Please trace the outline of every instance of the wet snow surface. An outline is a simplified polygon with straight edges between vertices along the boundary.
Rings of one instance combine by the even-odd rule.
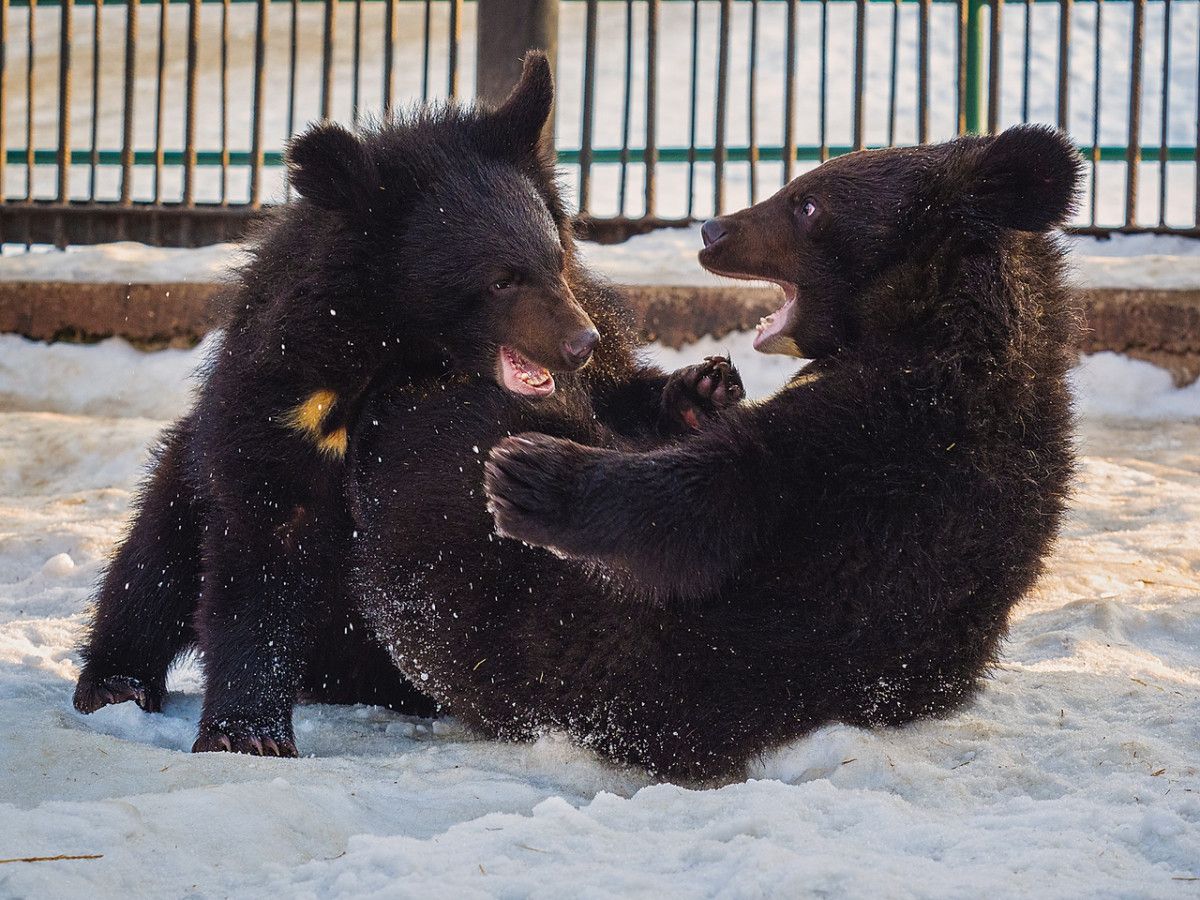
[[[1075,375],[1083,413],[1079,483],[1059,546],[1037,591],[1018,607],[1001,665],[975,704],[946,720],[883,732],[830,726],[763,759],[748,782],[702,791],[650,783],[639,773],[614,769],[552,735],[529,747],[476,740],[451,721],[415,721],[370,708],[301,707],[296,716],[300,761],[188,754],[199,712],[199,678],[193,662],[176,672],[164,714],[147,716],[128,703],[83,718],[69,706],[77,662],[73,652],[90,589],[123,524],[132,490],[157,431],[183,407],[197,351],[138,354],[117,341],[94,347],[46,346],[0,337],[0,857],[102,854],[100,859],[0,864],[0,896],[224,896],[266,891],[292,896],[794,896],[802,892],[854,896],[1198,896],[1200,856],[1200,386],[1177,392],[1162,371],[1107,354],[1092,359]],[[746,335],[661,354],[668,365],[729,348],[755,394],[768,391],[793,368],[787,360],[752,355]]]

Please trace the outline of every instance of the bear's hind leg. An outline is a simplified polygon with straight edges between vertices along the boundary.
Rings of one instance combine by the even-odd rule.
[[[107,570],[99,592],[87,638],[80,651],[84,663],[74,694],[74,706],[85,714],[109,704],[133,700],[145,711],[159,712],[165,695],[167,671],[176,657],[196,640],[191,622],[200,590],[200,536],[198,503],[184,476],[183,458],[187,421],[166,434],[156,468],[138,499],[133,526]]]
[[[206,533],[204,589],[196,622],[206,681],[203,711],[193,752],[220,751],[291,757],[297,756],[291,717],[328,612],[330,582],[343,570],[344,542],[338,539],[339,529],[326,527],[298,505],[290,521],[277,526],[267,517],[240,516],[215,519]],[[248,514],[256,510],[251,506],[243,506]]]

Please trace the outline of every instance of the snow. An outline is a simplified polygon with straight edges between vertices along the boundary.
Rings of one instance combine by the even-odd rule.
[[[1107,417],[1138,419],[1194,418],[1200,415],[1200,380],[1184,388],[1176,388],[1170,373],[1147,362],[1133,360],[1113,352],[1102,352],[1085,357],[1071,375],[1078,411],[1085,419]]]
[[[145,354],[118,338],[108,339],[93,351],[89,346],[69,343],[41,344],[3,333],[0,337],[0,409],[11,411],[43,411],[98,416],[146,417],[167,420],[175,418],[189,405],[194,384],[192,374],[206,356],[215,335],[190,350],[171,349]]]
[[[129,242],[71,246],[64,250],[41,246],[28,254],[12,244],[0,259],[0,281],[43,281],[139,283],[170,282],[221,282],[243,258],[237,244],[221,244],[198,248],[160,248]],[[1200,289],[1200,239],[1179,236],[1114,234],[1111,238],[1071,237],[1069,241],[1076,282],[1084,288],[1112,288]],[[705,286],[728,285],[730,281],[702,270],[695,260],[702,243],[699,223],[690,227],[662,229],[612,245],[580,242],[581,253],[592,267],[620,284]]]
[[[80,717],[70,706],[82,614],[159,428],[182,409],[202,349],[141,354],[116,339],[92,346],[44,345],[0,335],[0,857],[103,854],[100,859],[0,864],[0,895],[78,897],[118,895],[241,896],[264,890],[302,897],[749,896],[1195,896],[1200,870],[1200,534],[1200,388],[1174,390],[1162,370],[1107,353],[1088,358],[1072,377],[1081,413],[1079,481],[1063,535],[1038,588],[1018,608],[1000,666],[972,706],[944,720],[878,732],[831,725],[757,763],[748,781],[710,790],[650,784],[643,774],[606,765],[554,735],[524,747],[474,738],[454,722],[416,720],[365,707],[306,706],[297,711],[300,761],[188,754],[200,705],[198,668],[189,660],[174,673],[164,714],[148,715],[127,704]],[[789,360],[752,354],[746,334],[655,354],[669,366],[721,349],[732,352],[755,396],[768,392],[793,370]]]
[[[9,245],[0,260],[0,281],[48,281],[126,283],[190,282],[213,283],[225,280],[230,269],[243,260],[238,244],[227,243],[195,248],[158,247],[125,241],[94,245],[73,245],[63,250],[40,244],[31,252],[22,252],[20,245]]]

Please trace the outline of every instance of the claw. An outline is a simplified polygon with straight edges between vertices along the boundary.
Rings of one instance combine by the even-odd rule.
[[[679,370],[671,376],[664,392],[664,410],[673,424],[694,432],[699,430],[704,420],[737,403],[743,398],[744,394],[739,375],[727,356],[714,355],[705,358],[701,363]]]
[[[293,758],[299,756],[294,743],[290,738],[282,737],[278,738],[262,734],[229,734],[214,728],[202,726],[200,735],[193,745],[192,752],[231,752],[264,757]]]
[[[157,712],[161,710],[161,691],[131,676],[111,676],[96,681],[85,675],[81,679],[76,689],[73,702],[77,710],[86,714],[91,713],[106,705],[117,704],[132,700],[146,712]]]
[[[202,732],[193,745],[192,753],[209,752],[233,752],[233,747],[230,737],[222,732]]]

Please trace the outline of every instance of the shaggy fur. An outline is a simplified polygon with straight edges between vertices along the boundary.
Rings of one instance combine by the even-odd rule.
[[[660,778],[735,778],[757,754],[833,719],[862,726],[898,724],[961,707],[995,656],[1012,607],[1032,586],[1057,529],[1072,472],[1070,400],[1065,382],[1073,322],[1061,248],[1047,231],[1070,215],[1080,162],[1065,137],[1047,128],[1019,127],[994,138],[963,138],[943,145],[856,153],[819,166],[756,207],[708,224],[701,262],[722,274],[773,279],[799,298],[762,326],[761,347],[816,358],[783,391],[765,402],[732,408],[686,442],[644,453],[601,448],[562,421],[540,421],[500,394],[393,394],[372,407],[352,471],[360,540],[355,555],[366,617],[400,668],[452,712],[486,733],[516,740],[555,727],[612,760],[643,766]],[[477,481],[483,473],[498,532],[553,552],[494,537]],[[497,442],[487,463],[475,449]],[[521,428],[544,432],[500,440]]]
[[[424,109],[358,137],[332,125],[317,126],[290,145],[290,177],[302,200],[281,210],[261,233],[233,291],[223,337],[193,411],[166,434],[155,468],[136,505],[136,517],[100,588],[74,704],[83,712],[130,698],[149,711],[160,709],[169,665],[193,645],[202,651],[207,686],[196,749],[296,755],[290,713],[299,694],[328,701],[377,703],[424,715],[434,709],[369,638],[346,590],[354,531],[344,492],[345,456],[367,398],[394,383],[420,379],[441,389],[504,395],[517,408],[535,405],[509,390],[535,391],[504,368],[504,346],[529,363],[559,373],[557,393],[542,402],[590,423],[598,418],[639,446],[688,432],[690,421],[740,397],[736,374],[721,361],[690,368],[671,378],[636,364],[632,323],[620,297],[586,273],[575,256],[571,233],[540,136],[554,97],[546,59],[531,53],[521,82],[500,110]]]

